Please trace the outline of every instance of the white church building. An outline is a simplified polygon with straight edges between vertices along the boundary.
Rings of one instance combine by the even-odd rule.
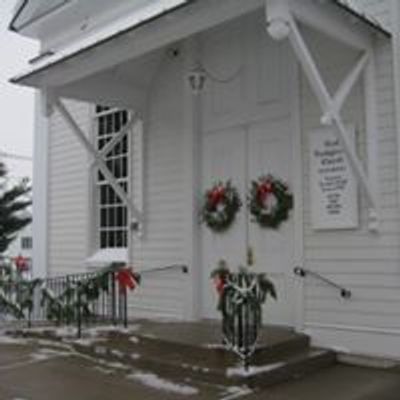
[[[147,277],[130,302],[131,316],[188,320],[215,318],[217,298],[209,275],[222,258],[233,268],[246,263],[251,248],[254,270],[267,273],[276,285],[279,300],[266,303],[264,321],[269,324],[289,326],[309,334],[315,344],[360,354],[400,358],[400,35],[400,3],[396,0],[120,0],[116,1],[26,0],[19,3],[9,29],[41,42],[40,56],[27,62],[27,69],[11,79],[15,84],[37,88],[34,165],[34,273],[38,276],[55,276],[87,271],[114,261],[124,261],[140,272],[148,268],[187,265],[188,273],[170,267]],[[252,182],[266,175],[286,184],[294,200],[288,216],[276,226],[259,224],[249,206]],[[201,221],[205,192],[218,182],[230,182],[243,202],[229,227],[219,232]],[[283,205],[269,192],[273,210]]]

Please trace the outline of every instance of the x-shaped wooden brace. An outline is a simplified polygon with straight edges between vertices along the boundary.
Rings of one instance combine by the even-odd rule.
[[[342,146],[353,171],[356,177],[361,184],[367,198],[370,209],[370,225],[371,229],[377,229],[377,204],[376,195],[351,142],[349,134],[340,113],[343,105],[349,95],[355,84],[361,76],[368,64],[371,57],[366,49],[354,67],[347,76],[342,83],[334,96],[331,96],[326,86],[308,47],[301,34],[297,24],[290,12],[284,12],[284,16],[280,15],[274,20],[269,19],[269,29],[271,36],[279,40],[288,37],[297,58],[309,82],[311,87],[317,98],[323,112],[321,119],[321,123],[325,125],[331,125],[335,127],[335,132]],[[274,22],[277,26],[270,28]]]
[[[59,111],[78,139],[88,152],[93,158],[93,161],[117,195],[129,210],[132,216],[139,225],[142,221],[142,215],[138,209],[137,209],[132,200],[118,182],[108,167],[103,157],[124,137],[134,122],[134,118],[130,118],[119,134],[114,137],[102,150],[101,152],[97,151],[88,139],[71,114],[60,99],[54,99],[54,106]]]

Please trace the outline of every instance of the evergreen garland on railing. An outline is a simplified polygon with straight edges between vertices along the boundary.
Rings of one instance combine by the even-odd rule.
[[[109,274],[114,271],[114,267],[107,267],[94,275],[75,282],[67,282],[66,287],[58,296],[46,285],[42,286],[41,306],[46,309],[46,318],[59,324],[63,321],[70,323],[76,320],[78,316],[77,313],[80,312],[82,317],[87,319],[94,315],[91,309],[91,304],[99,298],[102,292],[108,292],[109,288]]]
[[[10,315],[17,319],[21,319],[25,318],[27,313],[29,324],[34,305],[34,294],[36,287],[42,283],[41,279],[26,280],[14,273],[11,264],[3,264],[1,265],[0,284],[0,311],[4,314]]]

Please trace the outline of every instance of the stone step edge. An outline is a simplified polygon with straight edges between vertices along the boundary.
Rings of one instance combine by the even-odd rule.
[[[268,386],[295,377],[301,376],[309,370],[308,364],[312,364],[320,360],[326,360],[326,366],[331,365],[336,361],[336,354],[330,350],[314,349],[287,358],[285,362],[269,364],[265,365],[266,370],[262,371],[262,366],[254,366],[250,368],[261,368],[260,372],[255,375],[241,376],[229,375],[228,371],[235,368],[229,368],[224,370],[210,367],[206,368],[184,363],[169,362],[163,359],[138,355],[133,357],[118,350],[96,344],[89,346],[74,343],[70,343],[77,352],[94,357],[98,357],[111,362],[118,362],[129,365],[133,368],[152,370],[155,369],[159,372],[166,374],[175,373],[180,370],[192,379],[199,379],[209,381],[215,383],[244,384],[256,386]]]

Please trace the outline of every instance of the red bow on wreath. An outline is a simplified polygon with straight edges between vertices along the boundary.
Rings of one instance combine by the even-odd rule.
[[[139,284],[139,276],[133,272],[134,271],[130,268],[126,267],[122,269],[121,269],[117,272],[116,279],[118,282],[121,292],[125,292],[129,289],[130,290],[134,290]]]
[[[215,207],[225,199],[225,188],[221,186],[217,186],[209,192],[208,197],[208,199],[210,203],[213,208]]]
[[[273,185],[271,181],[269,180],[265,180],[258,186],[257,190],[257,194],[258,198],[261,203],[264,203],[273,192]]]

